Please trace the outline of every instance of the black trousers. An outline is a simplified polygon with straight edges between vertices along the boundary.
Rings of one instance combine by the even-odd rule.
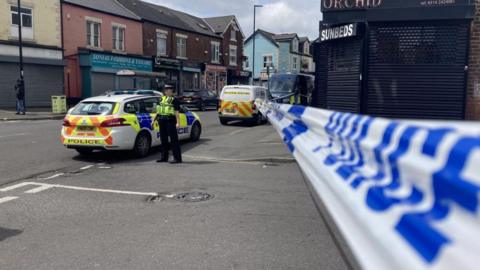
[[[160,130],[162,147],[162,160],[168,160],[169,156],[169,150],[171,149],[173,153],[174,159],[177,161],[182,161],[181,150],[178,138],[178,132],[176,128],[176,118],[160,118],[159,121]]]

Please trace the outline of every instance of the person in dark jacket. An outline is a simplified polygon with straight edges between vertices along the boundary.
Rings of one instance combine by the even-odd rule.
[[[19,114],[25,115],[25,90],[24,83],[22,79],[18,79],[16,84],[15,87],[16,96],[17,100],[16,105],[17,113],[16,111],[17,116]]]

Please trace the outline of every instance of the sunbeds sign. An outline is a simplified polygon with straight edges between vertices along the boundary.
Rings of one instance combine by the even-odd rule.
[[[322,0],[322,11],[325,12],[332,11],[336,11],[362,9],[383,9],[415,7],[431,7],[454,6],[464,6],[471,5],[472,0]]]
[[[321,42],[325,41],[338,39],[352,37],[357,35],[357,24],[346,24],[348,25],[344,25],[331,28],[326,28],[321,30]]]

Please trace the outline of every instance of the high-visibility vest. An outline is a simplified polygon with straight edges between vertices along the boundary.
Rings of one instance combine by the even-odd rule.
[[[161,101],[159,105],[157,107],[157,114],[160,116],[173,116],[175,115],[175,111],[173,103],[174,99],[174,97],[171,97],[163,96]]]

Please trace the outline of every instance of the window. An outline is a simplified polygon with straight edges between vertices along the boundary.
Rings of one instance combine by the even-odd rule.
[[[304,45],[304,54],[309,54],[310,52],[310,44],[307,42],[305,42]]]
[[[212,63],[220,63],[220,43],[218,42],[212,42],[211,44],[211,48],[212,60],[211,58]]]
[[[26,38],[33,39],[33,26],[32,9],[28,8],[21,7],[20,10],[21,15],[22,31],[23,37]],[[18,37],[18,29],[20,21],[19,22],[20,18],[17,6],[10,6],[11,14],[11,22],[10,35],[13,37]]]
[[[176,39],[177,51],[177,58],[187,58],[186,50],[186,46],[187,38],[188,37],[184,36],[177,35]]]
[[[125,28],[120,26],[113,26],[113,30],[112,28],[113,34],[113,50],[122,51],[126,50],[125,49],[124,44],[125,32]]]
[[[237,46],[235,46],[231,45],[230,48],[229,56],[230,60],[230,65],[232,66],[236,66],[237,64]]]
[[[97,22],[89,21],[87,21],[87,46],[99,48],[100,46],[100,28],[101,24]]]
[[[297,70],[298,64],[298,58],[297,57],[293,57],[293,69],[296,70]]]
[[[237,31],[234,29],[232,29],[231,32],[231,41],[237,41]]]
[[[167,37],[168,33],[166,32],[161,31],[157,30],[156,36],[157,42],[157,56],[166,56],[167,54]]]
[[[273,56],[271,55],[264,55],[263,58],[263,68],[266,69],[268,67],[272,67],[273,61]]]
[[[73,115],[103,115],[101,116],[111,115],[115,105],[115,103],[105,102],[82,102],[75,107],[71,113]]]
[[[293,38],[292,45],[292,51],[294,52],[298,52],[299,48],[299,41],[295,38],[294,40]]]
[[[151,113],[156,113],[156,108],[159,103],[159,100],[156,98],[151,98],[143,100],[143,106],[141,102],[140,106],[142,110],[142,106],[145,112],[146,113],[153,114]]]
[[[247,58],[246,56],[244,62],[244,67],[245,69],[249,69],[250,65],[248,56]]]

